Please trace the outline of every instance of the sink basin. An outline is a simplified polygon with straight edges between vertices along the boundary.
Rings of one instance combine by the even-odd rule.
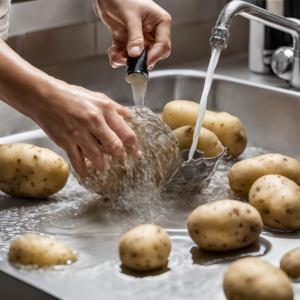
[[[241,157],[233,161],[223,160],[208,189],[204,189],[197,200],[185,199],[177,203],[171,199],[162,203],[154,199],[149,203],[135,198],[132,212],[124,211],[121,206],[116,210],[81,188],[71,176],[64,190],[46,200],[32,200],[12,198],[0,192],[0,278],[1,282],[0,299],[67,299],[71,300],[94,299],[180,299],[226,300],[222,288],[223,275],[230,262],[237,258],[250,255],[257,256],[277,266],[285,253],[299,246],[298,241],[300,236],[299,232],[289,233],[272,232],[265,229],[256,243],[242,250],[228,253],[214,254],[201,251],[191,240],[186,229],[186,220],[190,212],[199,204],[225,198],[237,199],[229,189],[226,175],[230,167],[236,162],[244,158],[269,152],[280,153],[300,159],[299,131],[300,127],[300,93],[248,82],[219,75],[215,75],[208,103],[208,109],[219,111],[226,111],[240,118],[248,134],[249,146]],[[133,226],[148,222],[159,224],[169,233],[172,243],[172,250],[168,266],[161,270],[144,274],[131,271],[120,265],[117,251],[119,237]],[[13,266],[7,261],[7,252],[11,241],[20,235],[31,232],[50,235],[74,249],[79,261],[70,266],[62,266],[49,270],[30,270]],[[151,73],[145,105],[159,114],[167,102],[177,99],[199,101],[205,80],[205,72],[190,70],[165,70]],[[24,142],[51,149],[67,159],[65,153],[48,139],[40,129],[33,130],[0,138],[0,143]],[[124,105],[132,105],[132,97],[129,85],[123,81],[118,84],[118,91],[113,89],[113,80],[100,90]],[[295,299],[300,299],[300,288],[297,283],[293,283]]]

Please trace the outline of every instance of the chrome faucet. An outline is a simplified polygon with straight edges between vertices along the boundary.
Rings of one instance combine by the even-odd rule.
[[[293,48],[290,48],[288,52],[281,48],[288,48],[286,47],[281,47],[274,52],[271,63],[273,71],[280,77],[289,81],[291,87],[300,90],[300,21],[295,19],[286,18],[244,1],[235,0],[226,5],[221,12],[215,27],[213,30],[213,34],[210,40],[210,43],[213,48],[221,48],[223,51],[227,46],[229,35],[229,30],[231,22],[235,16],[240,15],[246,18],[290,34],[293,36]],[[291,61],[291,50],[293,54],[292,64]]]

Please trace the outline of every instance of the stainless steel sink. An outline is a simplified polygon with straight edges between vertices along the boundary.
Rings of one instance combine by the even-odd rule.
[[[182,199],[178,202],[168,199],[153,206],[145,204],[142,209],[131,212],[112,209],[109,204],[100,202],[98,198],[85,191],[71,177],[66,188],[56,195],[42,201],[12,198],[0,192],[0,276],[1,282],[0,299],[69,299],[75,300],[90,299],[182,299],[225,300],[222,290],[223,275],[230,261],[246,255],[255,255],[277,266],[285,253],[298,246],[299,233],[274,233],[265,229],[256,243],[249,247],[237,252],[218,254],[207,253],[199,250],[189,237],[185,225],[188,214],[199,204],[216,200],[222,197],[237,199],[229,190],[226,176],[230,166],[240,159],[266,152],[275,152],[285,154],[296,158],[300,158],[300,140],[299,136],[300,124],[300,93],[248,82],[224,76],[215,75],[208,103],[208,109],[228,112],[239,117],[243,123],[249,138],[249,146],[245,154],[233,161],[224,160],[213,178],[209,189],[204,190],[197,199]],[[172,250],[168,267],[158,271],[144,274],[132,272],[120,265],[117,250],[119,237],[131,227],[145,222],[153,222],[163,226],[170,236],[172,243]],[[50,270],[31,270],[14,268],[7,260],[7,253],[11,240],[28,232],[47,234],[65,243],[75,250],[79,261],[73,265]],[[205,72],[189,70],[165,70],[151,73],[145,105],[159,114],[167,102],[177,99],[199,101],[203,87],[205,76]],[[25,142],[52,149],[66,158],[64,152],[52,143],[39,128],[35,130],[0,138],[0,143]],[[114,89],[114,81],[103,82],[101,90],[124,105],[132,105],[132,95],[128,84],[118,79],[118,90]],[[297,283],[293,283],[295,299],[300,299],[300,288]],[[137,204],[143,204],[142,199],[135,199]],[[94,90],[101,89],[94,86]]]

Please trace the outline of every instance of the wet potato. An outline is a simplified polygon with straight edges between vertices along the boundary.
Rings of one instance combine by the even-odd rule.
[[[130,230],[121,237],[119,244],[119,256],[124,266],[136,271],[151,271],[162,267],[167,264],[169,255],[171,250],[171,242],[168,235],[160,226],[149,224],[142,224]]]
[[[61,265],[76,261],[76,258],[72,251],[65,245],[49,237],[33,234],[29,234],[15,240],[11,245],[9,251],[9,257],[10,261],[26,265],[50,266],[51,265]]]
[[[64,159],[52,151],[48,149],[37,147],[29,144],[16,143],[12,144],[6,144],[0,145],[0,190],[12,196],[28,198],[45,198],[60,191],[64,187],[67,182],[69,174],[69,169],[68,165]]]
[[[255,181],[250,190],[249,195],[249,203],[257,209],[261,215],[265,225],[272,228],[284,230],[300,230],[300,187],[293,181],[281,175],[266,175]]]
[[[275,174],[284,176],[292,180],[297,184],[300,185],[300,162],[290,157],[279,154],[267,154],[243,160],[235,164],[228,173],[229,183],[230,186],[235,195],[239,197],[248,197],[249,192],[254,182],[261,177],[265,175]]]
[[[300,277],[300,247],[297,248],[287,253],[281,260],[280,264],[280,268],[290,277],[295,279]]]
[[[215,134],[221,142],[223,146],[227,148],[227,155],[231,156],[234,158],[242,154],[246,147],[247,143],[247,136],[244,128],[241,122],[237,117],[233,116],[226,112],[222,112],[218,113],[206,110],[202,126]],[[192,101],[182,100],[175,100],[166,104],[160,118],[173,130],[174,130],[180,127],[190,125],[195,126],[198,114],[199,104]]]
[[[250,205],[249,204],[234,200],[221,200],[202,205],[195,209],[190,215],[187,223],[190,236],[197,245],[203,249],[213,251],[226,251],[238,249],[248,246],[257,239],[263,228],[263,223],[260,215],[257,210]]]
[[[200,133],[196,149],[203,152],[205,158],[210,158],[215,157],[223,152],[223,147],[221,143],[215,134],[207,129],[202,127]],[[192,144],[195,127],[196,126],[188,125],[173,130],[174,133],[178,141],[180,151],[187,149],[190,149]]]
[[[224,292],[228,300],[293,300],[293,290],[289,279],[285,273],[281,270],[264,261],[257,258],[249,257],[238,260],[230,265],[224,276],[223,286]]]

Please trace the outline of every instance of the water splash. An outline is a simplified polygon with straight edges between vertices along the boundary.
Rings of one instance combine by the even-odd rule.
[[[136,143],[142,154],[141,159],[136,159],[133,151],[131,147],[126,147],[127,157],[126,161],[119,161],[109,155],[105,158],[111,167],[110,171],[102,170],[98,170],[91,166],[88,160],[88,176],[83,183],[72,168],[72,173],[77,177],[80,184],[89,191],[100,195],[103,200],[118,203],[122,202],[124,206],[129,207],[133,199],[140,199],[141,206],[146,205],[153,205],[158,197],[160,187],[171,178],[181,165],[181,157],[177,140],[171,129],[154,113],[144,106],[136,106],[131,109],[133,113],[134,117],[126,122],[133,130],[136,134],[137,138]]]

